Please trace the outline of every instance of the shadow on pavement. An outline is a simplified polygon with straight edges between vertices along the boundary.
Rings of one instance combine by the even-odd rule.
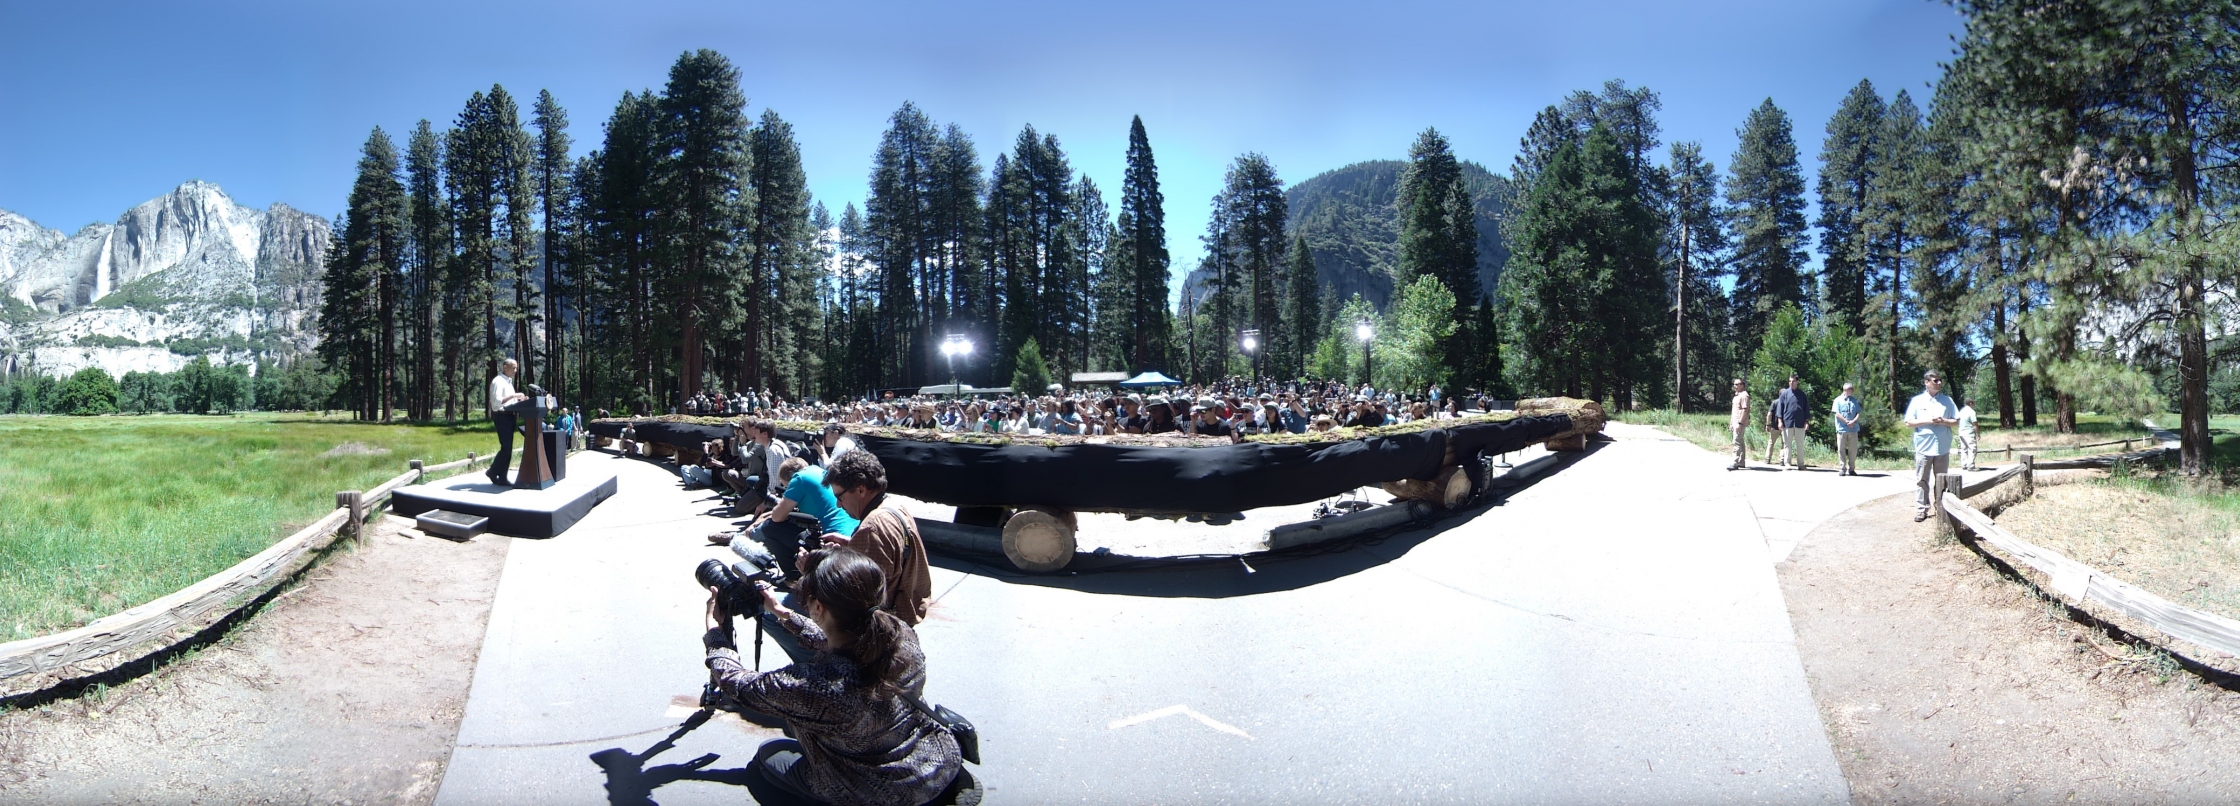
[[[1563,455],[1556,468],[1512,487],[1495,487],[1484,501],[1427,521],[1412,523],[1384,533],[1285,550],[1250,554],[1148,559],[1104,567],[1045,574],[1024,573],[1011,568],[998,557],[985,562],[946,552],[928,552],[931,565],[960,573],[997,579],[1010,583],[1058,588],[1094,593],[1152,597],[1218,599],[1292,590],[1327,582],[1391,562],[1420,545],[1503,505],[1507,498],[1533,486],[1601,449],[1602,442],[1589,441],[1586,452]]]
[[[680,780],[707,781],[745,787],[757,804],[789,803],[782,792],[775,789],[750,768],[705,769],[720,758],[719,754],[710,753],[679,763],[646,768],[645,763],[654,757],[673,748],[678,740],[707,722],[713,716],[710,711],[702,710],[690,717],[674,731],[644,751],[633,754],[617,746],[590,754],[589,759],[602,768],[606,776],[609,803],[618,806],[653,806],[652,792],[662,786]]]

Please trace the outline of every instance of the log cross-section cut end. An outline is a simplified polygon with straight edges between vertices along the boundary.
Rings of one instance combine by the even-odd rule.
[[[1070,562],[1075,552],[1075,526],[1072,518],[1040,509],[1022,509],[1012,516],[1004,527],[1002,537],[1003,552],[1014,565],[1028,572],[1044,572],[1062,569]]]

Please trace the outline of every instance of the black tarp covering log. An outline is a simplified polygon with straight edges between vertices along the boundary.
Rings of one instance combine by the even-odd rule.
[[[1477,454],[1520,450],[1571,429],[1570,416],[1555,414],[1381,436],[1310,443],[1244,443],[1203,447],[1155,447],[1080,443],[1051,446],[1019,444],[997,445],[861,435],[854,437],[886,467],[891,491],[914,499],[959,506],[1043,506],[1083,511],[1218,513],[1309,502],[1385,481],[1431,478],[1443,467],[1451,443],[1458,461]],[[638,440],[688,445],[727,436],[725,427],[640,419],[634,423]],[[592,434],[619,438],[623,423],[609,420],[590,423]],[[780,438],[802,440],[808,435],[781,429]]]

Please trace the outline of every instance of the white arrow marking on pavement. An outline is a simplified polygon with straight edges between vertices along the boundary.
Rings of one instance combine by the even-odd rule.
[[[1144,723],[1175,715],[1186,715],[1215,730],[1253,740],[1251,736],[1243,730],[1219,721],[1179,703],[1178,704],[1112,722],[1108,726],[1108,730],[1122,728]]]

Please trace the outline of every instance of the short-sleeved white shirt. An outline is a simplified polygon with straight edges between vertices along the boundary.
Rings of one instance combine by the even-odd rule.
[[[497,413],[502,409],[506,401],[517,393],[511,379],[501,373],[492,378],[489,389],[488,408],[491,413]]]
[[[1905,421],[1912,422],[1940,418],[1957,420],[1958,412],[1949,396],[1941,394],[1932,395],[1925,392],[1912,398],[1905,415]],[[1950,427],[1943,425],[1926,425],[1913,428],[1914,454],[1921,456],[1942,456],[1949,452],[1952,436]]]

